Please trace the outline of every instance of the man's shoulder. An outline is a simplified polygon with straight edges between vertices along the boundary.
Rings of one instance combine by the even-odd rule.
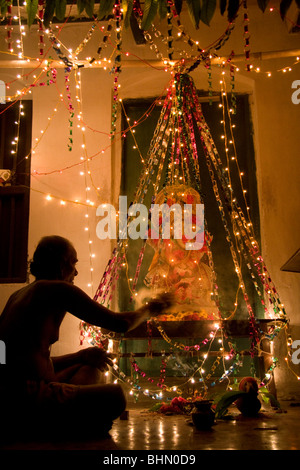
[[[37,292],[45,292],[71,290],[76,287],[70,283],[65,281],[59,280],[37,280],[30,284],[32,291]]]
[[[53,295],[59,295],[57,296],[63,295],[70,296],[82,293],[83,291],[72,283],[61,280],[36,280],[30,285],[33,293],[37,296],[41,295],[47,297]]]
[[[57,287],[71,286],[72,284],[68,282],[61,280],[50,280],[42,279],[40,280],[36,280],[30,284],[29,284],[28,288],[30,286],[35,289],[50,288],[58,286]]]

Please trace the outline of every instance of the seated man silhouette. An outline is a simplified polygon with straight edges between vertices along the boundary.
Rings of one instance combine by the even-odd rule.
[[[92,325],[116,332],[125,332],[133,329],[152,316],[158,315],[171,304],[168,295],[153,300],[136,311],[117,313],[106,308],[90,298],[86,293],[73,284],[74,278],[78,273],[76,269],[77,257],[76,250],[67,239],[57,236],[43,237],[37,247],[30,266],[30,271],[35,278],[33,282],[12,294],[7,303],[0,318],[0,339],[6,344],[6,364],[0,366],[0,395],[3,423],[3,410],[7,410],[7,418],[14,430],[20,426],[21,417],[26,420],[26,430],[30,426],[39,432],[52,429],[56,434],[61,430],[65,437],[79,433],[81,426],[85,431],[104,435],[111,427],[113,421],[122,414],[126,406],[125,396],[120,384],[98,384],[99,371],[104,371],[112,364],[110,355],[98,347],[90,347],[69,355],[50,358],[51,345],[59,339],[59,328],[67,312]]]

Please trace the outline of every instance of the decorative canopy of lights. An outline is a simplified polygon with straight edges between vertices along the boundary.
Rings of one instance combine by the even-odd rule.
[[[180,199],[186,202],[193,198],[195,193],[201,194],[201,179],[199,167],[199,159],[195,135],[199,133],[214,193],[226,234],[238,281],[238,291],[242,291],[242,296],[247,308],[251,343],[249,354],[252,358],[260,351],[261,331],[256,321],[242,272],[242,265],[246,264],[259,299],[264,309],[267,318],[273,319],[264,337],[272,341],[287,324],[288,320],[285,311],[259,249],[259,245],[254,234],[247,203],[247,214],[243,212],[235,195],[232,184],[231,171],[232,164],[239,165],[236,156],[229,153],[228,142],[225,138],[226,168],[221,160],[203,115],[195,86],[189,74],[177,72],[173,77],[167,89],[167,95],[162,104],[162,111],[144,163],[144,168],[140,177],[133,204],[142,204],[148,191],[153,190],[152,202],[160,204],[164,202],[171,205]],[[219,289],[215,273],[212,250],[210,244],[211,236],[205,224],[205,251],[208,261],[205,269],[210,270],[212,297],[206,306],[210,311],[201,316],[201,308],[188,311],[183,316],[180,308],[175,312],[171,311],[153,320],[163,339],[177,349],[200,351],[202,344],[197,344],[188,347],[169,338],[164,328],[164,321],[216,319],[215,329],[203,343],[212,345],[217,331],[219,336],[224,321],[234,318],[237,302],[229,318],[222,308]],[[174,288],[174,278],[164,279],[166,271],[168,277],[172,275],[172,263],[175,269],[188,269],[186,261],[182,264],[182,256],[175,260],[178,243],[172,236],[169,240],[160,239],[155,241],[158,254],[157,262],[151,264],[151,293],[159,292],[162,288],[175,293],[180,305],[180,289]],[[121,237],[108,263],[94,298],[99,302],[109,306],[113,298],[122,269],[128,272],[127,260],[128,242]],[[213,364],[213,370],[225,357],[233,362],[229,368],[225,368],[220,381],[235,373],[242,363],[240,351],[236,350],[232,343],[230,352],[226,351],[223,341],[225,336],[222,331],[219,352]],[[83,322],[81,335],[93,344],[101,345],[107,338],[103,336],[101,330]],[[136,289],[148,239],[146,238],[138,257],[134,278],[127,280],[133,301],[138,294]],[[194,382],[197,374],[202,385],[207,393],[208,385],[216,382],[211,380],[212,372],[205,371],[203,367],[208,355],[206,350],[201,365],[190,379]],[[222,78],[223,98],[220,108],[224,108],[224,119],[229,119],[232,144],[234,139],[231,118],[235,110],[226,102],[225,82]],[[192,285],[203,295],[206,281],[199,274],[192,279]],[[196,263],[197,270],[201,269],[203,252],[194,252],[189,259],[190,264]],[[131,360],[135,372],[143,377],[147,376],[138,366],[136,360]],[[190,296],[188,306],[195,303],[195,293],[186,291],[184,297]],[[242,179],[244,173],[240,172],[240,182],[244,196],[246,192]],[[164,259],[168,257],[168,270],[164,270]],[[269,370],[272,371],[277,362],[274,357]],[[161,378],[160,385],[162,389],[169,389]],[[273,375],[267,371],[268,382]],[[128,228],[132,219],[129,213]],[[196,190],[193,194],[190,190],[191,186]],[[181,253],[186,253],[182,247]],[[150,378],[151,384],[155,380]]]
[[[173,188],[179,191],[192,187],[201,197],[201,183],[195,132],[199,133],[214,193],[227,237],[238,283],[248,314],[251,344],[249,354],[252,359],[258,353],[263,354],[260,345],[262,334],[255,320],[255,313],[252,309],[241,269],[241,257],[246,264],[256,292],[267,317],[273,320],[263,337],[271,343],[283,328],[286,335],[287,355],[286,362],[290,363],[292,340],[287,331],[288,318],[261,254],[254,232],[246,201],[245,214],[234,194],[231,178],[232,164],[238,168],[242,192],[246,199],[246,190],[243,185],[243,174],[238,167],[238,158],[235,152],[233,118],[236,109],[235,90],[235,78],[240,69],[236,64],[234,51],[225,59],[218,53],[229,39],[242,11],[244,54],[244,70],[250,73],[262,73],[269,79],[273,73],[255,66],[251,57],[249,22],[247,3],[231,0],[220,3],[221,14],[227,14],[227,23],[222,35],[205,48],[187,32],[180,19],[182,2],[146,0],[142,8],[138,1],[122,1],[100,2],[99,11],[95,12],[94,2],[77,1],[78,12],[90,18],[84,39],[73,50],[60,40],[60,35],[71,14],[71,7],[67,2],[37,1],[27,0],[26,5],[27,28],[37,23],[37,57],[27,57],[24,50],[26,27],[23,15],[25,3],[2,2],[1,6],[5,21],[7,49],[6,54],[21,61],[27,70],[6,84],[8,106],[19,103],[19,116],[16,122],[16,136],[12,143],[12,158],[18,152],[19,134],[23,113],[22,99],[33,92],[36,87],[56,87],[58,91],[57,104],[48,116],[46,125],[35,139],[30,154],[22,156],[26,159],[38,152],[38,146],[62,107],[67,110],[68,120],[67,148],[71,154],[74,147],[73,129],[76,125],[82,136],[80,160],[63,167],[41,173],[33,168],[32,175],[40,177],[52,174],[60,175],[71,168],[78,167],[85,183],[85,200],[69,200],[39,191],[48,201],[57,200],[61,206],[79,204],[86,207],[84,231],[88,233],[91,279],[89,287],[93,285],[93,259],[96,255],[91,248],[92,242],[89,225],[89,210],[95,206],[91,190],[97,195],[102,191],[95,183],[89,163],[110,149],[115,139],[121,140],[131,132],[138,152],[138,139],[135,133],[140,123],[147,119],[159,100],[162,104],[162,111],[147,156],[140,155],[143,167],[134,202],[142,204],[150,186],[154,188],[153,201],[163,192]],[[117,118],[121,110],[126,114],[120,91],[120,80],[124,58],[142,60],[129,51],[123,51],[122,37],[134,22],[156,59],[155,64],[143,59],[144,65],[172,74],[170,83],[144,116],[120,132],[117,127]],[[164,320],[153,320],[163,339],[175,349],[201,354],[201,365],[186,379],[192,383],[199,382],[205,393],[215,383],[214,372],[218,365],[223,365],[223,372],[217,381],[230,384],[230,376],[234,376],[242,365],[244,352],[239,351],[234,343],[229,340],[230,350],[226,351],[223,323],[230,318],[222,311],[211,246],[209,228],[205,225],[205,252],[211,277],[211,301],[214,306],[214,325],[209,335],[200,342],[190,346],[171,339],[164,328]],[[82,110],[81,69],[100,67],[111,75],[114,89],[110,132],[107,136],[108,143],[94,155],[89,155],[86,146],[86,131],[104,133],[88,125]],[[199,67],[204,67],[207,74],[207,86],[209,99],[213,98],[212,75],[215,69],[219,76],[224,145],[227,161],[224,167],[202,112],[196,89],[190,74]],[[113,298],[121,270],[127,266],[126,254],[128,247],[124,240],[119,240],[113,252],[94,296],[95,300],[109,306]],[[142,389],[137,380],[128,379],[115,363],[113,370],[116,379],[129,383],[135,393],[143,392],[160,399],[164,390],[181,393],[181,389],[165,384],[165,370],[168,359],[163,355],[160,379],[147,378],[160,389],[158,393]],[[195,7],[200,3],[192,0],[187,3],[190,17],[197,30],[200,22],[210,24],[216,9],[216,1],[205,0],[201,11]],[[81,339],[105,348],[112,339],[94,326],[81,323]],[[128,279],[128,286],[134,300],[146,243],[139,254],[134,279]],[[87,44],[96,37],[100,37],[94,56],[81,58]],[[210,370],[204,368],[215,339],[220,345]],[[271,355],[271,364],[262,383],[266,385],[271,379],[278,360]],[[283,1],[278,9],[270,6],[269,13],[276,11],[286,19],[288,2]],[[147,377],[132,356],[131,364],[136,377]],[[64,91],[59,90],[57,84],[58,67],[64,70]],[[163,34],[154,23],[157,16],[167,23],[167,34]],[[300,56],[295,55],[293,64],[282,68],[277,72],[288,73],[300,62]],[[29,84],[10,95],[10,88],[24,78]],[[230,104],[226,88],[225,75],[230,79]],[[268,2],[259,0],[259,7],[265,12]],[[72,79],[75,85],[76,95],[72,97],[71,88]],[[233,319],[237,305],[235,300],[231,318]],[[63,24],[54,26],[55,18]],[[229,127],[230,136],[226,129],[226,121]],[[195,260],[198,269],[201,261]],[[203,345],[206,349],[202,355]]]

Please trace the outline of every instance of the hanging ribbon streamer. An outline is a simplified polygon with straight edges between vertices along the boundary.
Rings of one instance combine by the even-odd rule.
[[[113,70],[114,72],[113,98],[112,111],[111,138],[114,139],[116,128],[116,124],[118,112],[118,87],[119,89],[118,83],[119,75],[121,71],[121,66],[122,44],[122,31],[121,24],[122,14],[121,9],[120,2],[121,1],[117,0],[114,7],[114,13],[116,28],[115,27],[116,35],[116,53]]]
[[[236,114],[236,104],[235,85],[235,68],[232,64],[230,67],[231,91],[231,103],[232,113],[235,114]]]
[[[7,11],[6,16],[7,22],[7,26],[5,27],[7,32],[6,36],[6,40],[8,47],[8,51],[12,53],[13,52],[12,41],[12,34],[13,30],[12,21],[12,1],[10,0],[8,0],[6,1],[7,5]]]
[[[212,103],[212,72],[211,63],[211,59],[207,59],[205,65],[206,68],[208,72],[208,94],[210,99],[209,100],[209,104],[211,107]]]
[[[135,274],[132,287],[132,291],[135,292],[139,276],[143,260],[146,246],[146,240],[145,240],[142,248],[140,251],[139,257]],[[130,300],[133,301],[133,297],[132,295]]]
[[[42,55],[44,54],[44,45],[45,47],[44,40],[44,31],[43,27],[44,9],[44,0],[39,0],[38,3],[38,26],[39,44],[38,42],[39,48],[39,54]]]
[[[227,61],[227,62],[229,65],[230,72],[231,92],[231,104],[232,114],[236,114],[236,104],[235,85],[235,68],[232,62],[234,55],[234,51],[232,51]]]
[[[48,34],[49,40],[51,43],[52,47],[58,56],[61,61],[65,64],[66,68],[66,70],[71,70],[74,64],[73,63],[62,51],[60,42],[59,41],[56,37],[51,29],[49,27],[49,32]]]
[[[73,144],[73,126],[74,108],[72,103],[71,98],[69,83],[69,79],[70,69],[66,69],[65,81],[65,85],[66,89],[68,102],[69,118],[69,129],[68,150],[72,152]]]
[[[159,384],[158,385],[159,387],[163,388],[165,387],[166,371],[167,362],[165,358],[164,352],[162,352],[162,356],[160,372]]]
[[[249,18],[247,8],[247,0],[243,0],[244,16],[243,25],[244,23],[244,49],[246,61],[246,69],[247,71],[251,71],[250,55],[250,43],[249,22]]]
[[[173,28],[172,21],[173,15],[171,11],[171,8],[172,2],[169,1],[167,5],[167,20],[168,40],[168,52],[167,50],[169,60],[172,60],[173,56],[174,49],[173,46]]]
[[[95,22],[91,27],[83,40],[79,45],[74,52],[74,57],[77,57],[79,54],[86,46],[91,39],[96,27]]]
[[[110,19],[107,26],[105,35],[104,35],[101,43],[98,47],[97,52],[99,60],[101,58],[101,54],[104,47],[107,47],[107,43],[109,38],[111,34],[112,28],[112,23],[113,19],[111,17]],[[90,63],[94,62],[95,58],[93,58],[90,62]]]

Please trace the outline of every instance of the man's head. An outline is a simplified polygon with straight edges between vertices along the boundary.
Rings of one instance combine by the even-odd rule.
[[[77,258],[77,254],[75,249],[70,241],[60,236],[52,235],[54,236],[46,236],[41,239],[34,253],[33,258],[30,264],[30,273],[38,280],[63,280],[72,283],[74,278],[78,273],[76,269]]]

